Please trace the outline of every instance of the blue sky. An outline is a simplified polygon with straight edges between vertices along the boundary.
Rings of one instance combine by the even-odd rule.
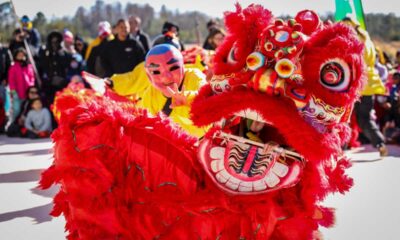
[[[32,18],[38,11],[42,11],[47,17],[58,16],[73,15],[78,7],[81,6],[88,8],[94,4],[95,0],[13,0],[19,16],[26,14]],[[223,12],[227,10],[233,10],[235,1],[221,0],[153,0],[152,1],[138,0],[131,1],[125,0],[118,1],[124,5],[128,2],[143,4],[148,3],[158,11],[164,3],[170,10],[178,9],[182,12],[190,10],[196,10],[207,13],[211,16],[216,17],[222,17]],[[244,7],[252,3],[259,3],[270,9],[275,15],[286,14],[294,15],[297,12],[304,9],[311,9],[323,14],[327,12],[335,12],[334,0],[248,0],[238,0]],[[363,0],[364,9],[366,13],[374,12],[375,13],[380,12],[384,13],[395,12],[399,17],[400,13],[400,0]],[[116,2],[115,0],[105,0],[106,4]]]

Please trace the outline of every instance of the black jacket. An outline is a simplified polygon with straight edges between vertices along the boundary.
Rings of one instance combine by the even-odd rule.
[[[61,33],[57,32],[51,32],[47,38],[47,44],[40,49],[39,54],[39,67],[44,86],[50,88],[55,91],[64,88],[68,83],[66,76],[68,68],[72,58],[66,51],[62,49],[61,45],[62,37]],[[58,38],[57,49],[53,49],[51,45],[51,39],[55,37]],[[58,77],[64,80],[56,84],[52,81],[54,77]]]
[[[93,47],[87,60],[86,66],[87,72],[102,78],[105,77],[105,72],[102,62],[101,64],[101,59],[102,53],[107,45],[108,41],[107,39],[103,39],[101,43],[97,46]]]
[[[7,77],[8,73],[8,70],[11,64],[11,55],[8,49],[1,46],[0,47],[0,83],[1,85],[1,81],[5,80],[9,77]]]
[[[144,32],[140,30],[139,30],[134,37],[135,39],[139,41],[144,49],[145,53],[147,53],[149,51],[150,47],[150,39],[148,35]]]
[[[107,42],[101,54],[101,61],[104,68],[106,77],[110,77],[116,73],[123,73],[131,71],[135,66],[144,61],[145,57],[145,52],[142,46],[139,42],[128,35],[128,38],[124,41],[120,41],[117,36],[113,41]]]
[[[27,40],[30,45],[33,46],[36,52],[39,50],[41,43],[41,37],[39,31],[35,28],[31,28],[33,29],[23,29],[28,33],[28,37]]]

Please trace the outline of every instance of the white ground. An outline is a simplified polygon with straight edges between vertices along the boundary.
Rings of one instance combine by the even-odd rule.
[[[50,139],[42,140],[33,140],[13,138],[7,138],[1,134],[0,139],[0,239],[11,240],[61,240],[65,238],[64,227],[65,222],[63,218],[53,218],[48,215],[52,207],[52,196],[58,190],[54,188],[47,191],[41,191],[35,188],[39,179],[41,171],[50,166],[52,160],[49,151],[51,147]],[[329,196],[324,205],[337,208],[336,227],[329,229],[322,229],[326,240],[376,240],[380,239],[391,240],[400,240],[400,147],[390,146],[390,156],[382,160],[376,161],[379,157],[377,152],[369,147],[363,150],[349,153],[353,160],[357,161],[348,173],[355,179],[355,185],[351,191],[344,196],[339,195]]]

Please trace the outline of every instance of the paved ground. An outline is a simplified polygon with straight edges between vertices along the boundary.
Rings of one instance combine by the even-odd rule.
[[[379,161],[378,153],[371,148],[361,149],[348,153],[356,162],[349,173],[355,180],[355,187],[345,196],[337,195],[329,197],[326,201],[325,205],[337,208],[337,225],[331,229],[322,229],[326,240],[375,240],[379,239],[392,240],[400,240],[400,147],[390,146],[391,156]],[[2,136],[0,138],[0,239],[11,240],[61,240],[65,238],[64,227],[65,222],[63,218],[51,218],[48,214],[52,207],[51,198],[57,189],[53,188],[47,191],[39,191],[36,187],[41,171],[49,166],[52,160],[49,151],[51,144],[50,140],[40,140],[12,139]]]

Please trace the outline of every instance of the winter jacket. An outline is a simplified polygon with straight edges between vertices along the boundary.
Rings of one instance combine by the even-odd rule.
[[[142,46],[146,54],[149,51],[150,47],[150,39],[148,35],[144,32],[140,30],[132,37],[134,38],[141,43]]]
[[[43,108],[39,111],[37,111],[32,109],[29,111],[25,121],[25,128],[32,131],[32,130],[45,131],[52,131],[52,127],[51,116],[49,111],[47,108]]]
[[[127,39],[124,41],[120,41],[117,36],[113,41],[107,42],[104,50],[101,54],[101,61],[103,66],[105,70],[105,76],[109,77],[116,73],[125,73],[133,70],[135,66],[144,61],[145,57],[145,52],[143,48],[139,42],[128,35]]]
[[[20,62],[14,62],[14,64],[9,68],[8,79],[9,86],[10,90],[14,90],[17,92],[18,96],[21,100],[25,99],[27,97],[26,94],[27,89],[31,86],[34,86],[35,82],[35,76],[33,68],[31,64],[27,64],[26,66],[22,66]]]

